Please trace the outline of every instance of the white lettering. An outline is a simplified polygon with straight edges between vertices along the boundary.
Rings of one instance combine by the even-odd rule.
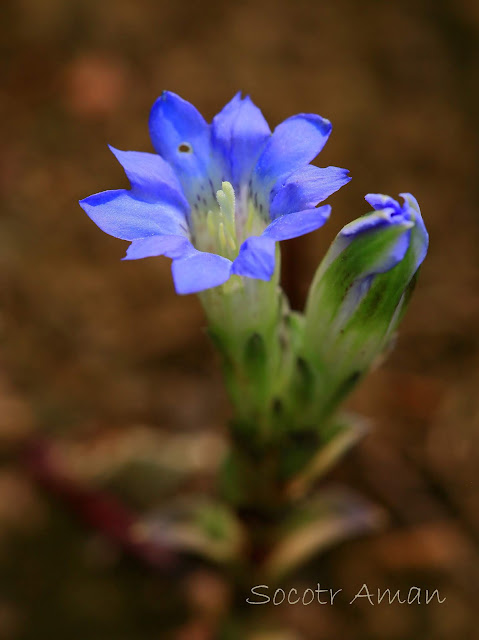
[[[400,593],[399,588],[395,593],[391,600],[391,592],[389,588],[387,588],[381,595],[381,591],[378,587],[378,603],[379,605],[387,594],[388,596],[388,604],[392,604],[395,600],[397,598],[399,603],[403,604],[407,601],[405,600],[401,600],[400,595]]]
[[[314,592],[311,588],[307,588],[304,592],[302,600],[302,604],[306,606],[311,604],[314,600],[315,599]],[[308,601],[310,602],[305,602],[305,597],[308,592],[312,593],[311,594],[311,599]]]
[[[408,604],[413,604],[416,600],[419,605],[421,603],[420,598],[421,593],[421,589],[417,587],[414,586],[409,589],[407,600]],[[414,589],[416,592],[414,596],[412,596],[412,593]]]
[[[331,604],[332,606],[334,602],[334,598],[341,592],[342,592],[342,589],[339,589],[336,591],[334,593],[332,589],[330,589],[331,599]]]
[[[320,597],[321,593],[328,593],[329,590],[327,589],[321,589],[319,582],[317,585],[317,589],[315,589],[316,594],[317,592],[318,598],[318,603],[322,605],[325,605],[329,603],[327,602],[323,602]]]
[[[436,588],[430,596],[429,592],[426,588],[426,594],[425,596],[426,604],[429,604],[432,599],[435,595],[436,596],[439,603],[441,604],[446,600],[445,596],[442,600],[439,595],[439,592]]]
[[[370,604],[374,606],[374,602],[372,601],[372,597],[370,593],[366,584],[363,584],[361,588],[358,592],[350,602],[349,604],[352,604],[356,599],[361,598],[366,598],[368,599]],[[367,593],[362,594],[363,590],[367,591],[365,592]]]
[[[295,594],[297,594],[297,589],[293,588],[289,590],[288,597],[288,604],[293,605],[298,603],[300,599],[299,596],[295,601],[291,601],[291,595],[294,591]]]
[[[262,588],[267,590],[270,588],[266,585],[258,585],[256,586],[251,588],[251,593],[256,596],[258,596],[264,598],[264,600],[260,602],[256,601],[251,601],[248,597],[245,601],[249,604],[258,605],[266,604],[270,602],[271,598],[265,594],[261,593],[259,593],[255,590]]]

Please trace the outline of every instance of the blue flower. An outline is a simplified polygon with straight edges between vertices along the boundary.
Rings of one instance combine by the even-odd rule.
[[[248,97],[244,98],[238,93],[208,124],[194,106],[173,93],[165,91],[153,105],[149,120],[150,134],[157,154],[110,149],[122,166],[131,184],[131,190],[112,190],[93,195],[79,202],[86,213],[106,233],[131,242],[125,260],[164,255],[173,259],[172,272],[177,292],[185,295],[224,284],[233,274],[270,281],[275,268],[275,241],[298,237],[322,226],[330,214],[330,205],[316,206],[350,180],[347,170],[335,167],[319,168],[309,164],[323,148],[331,131],[331,122],[313,114],[300,114],[283,121],[272,133],[261,112]]]
[[[362,270],[354,274],[356,288],[361,282],[361,289],[365,289],[364,281],[370,283],[375,275],[386,272],[402,261],[409,249],[412,257],[410,278],[413,276],[423,261],[427,253],[429,238],[416,198],[408,193],[402,193],[403,204],[389,196],[381,194],[367,194],[364,199],[373,207],[374,211],[359,218],[346,225],[339,233],[320,267],[321,273],[354,241],[364,237],[381,238],[382,244],[376,243],[374,251],[365,252],[364,261]],[[390,236],[379,232],[389,230]]]
[[[388,345],[406,309],[414,284],[416,274],[427,253],[429,240],[417,201],[411,194],[404,193],[402,204],[387,195],[369,194],[365,198],[375,210],[348,224],[340,231],[319,267],[312,284],[306,306],[305,339],[305,355],[322,374],[324,393],[337,398],[338,385],[354,383],[360,377]]]
[[[427,253],[429,238],[416,198],[411,193],[401,193],[403,204],[389,196],[381,194],[367,194],[364,199],[373,207],[374,212],[359,219],[345,226],[341,232],[342,237],[350,240],[364,231],[388,227],[403,226],[408,228],[407,233],[401,235],[396,245],[392,247],[388,258],[382,266],[378,268],[378,272],[383,272],[388,270],[403,259],[409,247],[414,256],[414,274],[423,261]]]

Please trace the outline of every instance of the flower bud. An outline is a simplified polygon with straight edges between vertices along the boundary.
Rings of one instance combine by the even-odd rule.
[[[416,199],[411,194],[401,194],[404,200],[402,205],[391,197],[378,194],[370,194],[365,198],[376,210],[348,224],[339,233],[319,267],[311,287],[306,309],[306,319],[304,343],[304,356],[316,371],[321,404],[332,409],[359,379],[387,346],[405,310],[417,271],[427,252],[428,236]]]

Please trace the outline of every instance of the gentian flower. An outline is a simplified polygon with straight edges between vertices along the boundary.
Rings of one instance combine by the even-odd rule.
[[[414,284],[417,271],[426,256],[428,245],[428,236],[416,198],[405,192],[403,205],[387,195],[369,194],[365,198],[375,210],[346,225],[337,236],[317,271],[307,301],[304,346],[305,357],[319,373],[323,384],[321,393],[340,399],[340,390],[347,391],[366,371],[387,346],[405,310]]]
[[[110,149],[122,166],[131,184],[131,190],[112,190],[93,195],[79,202],[86,213],[106,233],[131,242],[125,258],[129,260],[163,255],[173,259],[172,272],[177,292],[184,294],[197,292],[226,283],[232,274],[269,281],[275,269],[275,242],[303,235],[321,227],[330,215],[330,205],[316,206],[350,180],[347,170],[335,167],[319,168],[309,164],[323,148],[331,131],[331,122],[313,114],[299,114],[284,121],[272,132],[260,111],[249,98],[237,94],[208,124],[194,106],[173,93],[165,91],[153,105],[149,121],[150,133],[156,154]]]

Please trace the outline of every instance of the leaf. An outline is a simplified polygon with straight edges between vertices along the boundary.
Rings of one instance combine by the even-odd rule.
[[[293,516],[284,526],[278,540],[265,561],[264,570],[269,579],[277,579],[297,568],[318,553],[343,540],[361,533],[379,528],[385,523],[384,512],[348,489],[340,488],[325,490],[296,510]]]
[[[143,524],[143,533],[146,539],[153,539],[168,545],[181,551],[196,554],[220,564],[232,562],[240,556],[245,540],[245,535],[242,527],[235,515],[226,505],[206,499],[195,499],[195,501],[186,500],[176,503],[145,520]]]
[[[330,423],[329,432],[325,434],[326,440],[321,446],[316,454],[305,468],[291,480],[286,491],[291,498],[297,498],[305,494],[315,481],[326,474],[350,448],[360,440],[366,433],[368,429],[368,424],[363,418],[350,414],[344,414]]]
[[[242,471],[242,461],[236,452],[230,451],[226,457],[220,469],[219,478],[219,484],[221,495],[229,504],[236,505],[240,504],[246,499],[244,477]]]

